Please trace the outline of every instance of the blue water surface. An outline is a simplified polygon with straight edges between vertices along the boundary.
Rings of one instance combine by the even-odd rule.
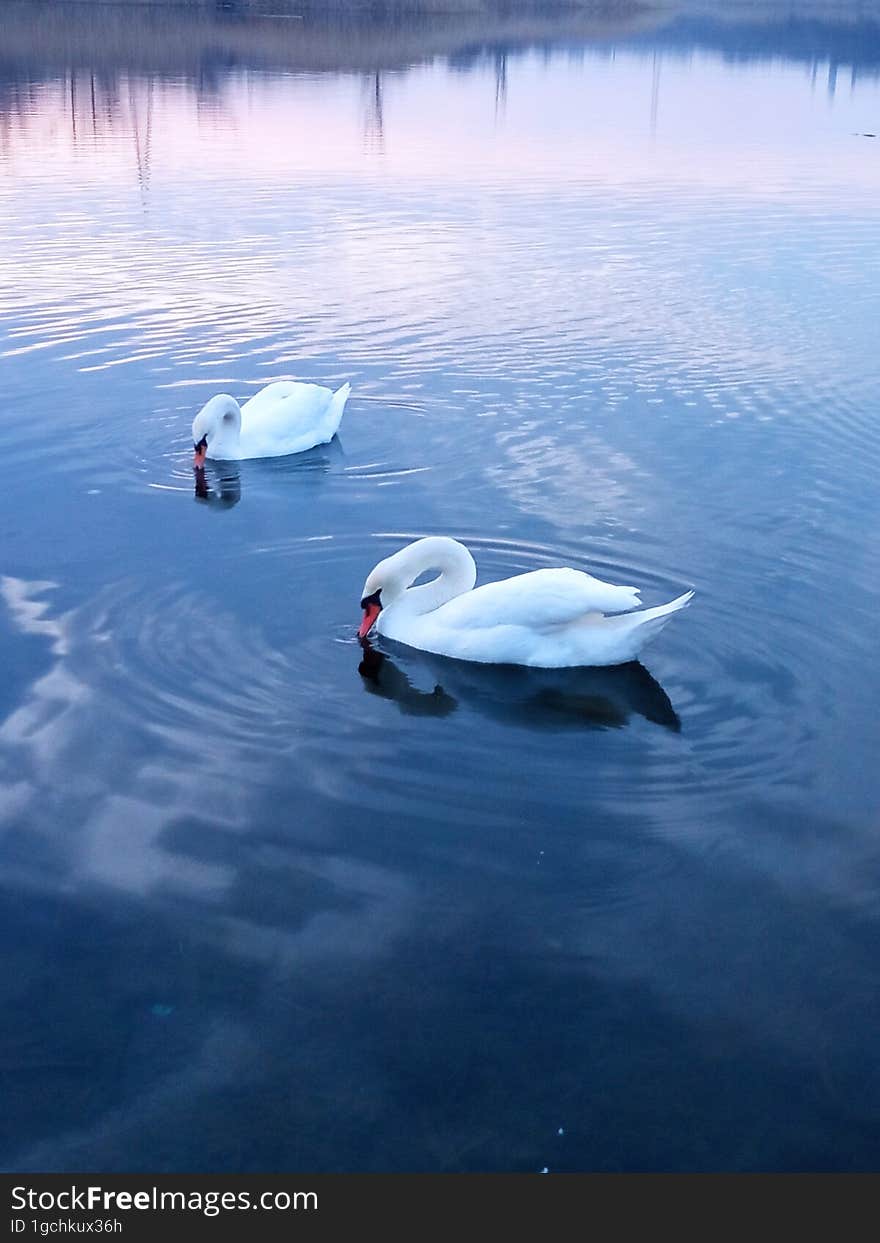
[[[0,74],[0,666],[1,1166],[14,1171],[692,1171],[877,1169],[880,1143],[880,829],[877,642],[880,488],[880,17],[866,4],[828,14],[621,12],[619,18],[492,14],[389,20],[7,3]],[[695,588],[694,603],[629,667],[550,673],[459,664],[382,642],[357,645],[360,591],[371,566],[412,538],[442,532],[468,544],[482,581],[562,563],[641,588],[647,605]],[[283,377],[353,387],[338,439],[299,457],[191,469],[193,413],[215,391],[244,397]]]

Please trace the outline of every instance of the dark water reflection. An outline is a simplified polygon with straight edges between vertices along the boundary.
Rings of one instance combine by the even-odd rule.
[[[880,1141],[880,878],[876,639],[880,454],[877,431],[880,184],[874,141],[880,104],[880,25],[873,5],[750,8],[742,20],[705,5],[604,16],[503,10],[394,19],[7,2],[0,63],[0,442],[4,503],[0,511],[0,830],[4,1104],[0,1156],[6,1170],[873,1170]],[[560,673],[469,666],[355,637],[365,573],[408,539],[438,532],[464,540],[484,581],[561,563],[641,587],[648,605],[695,586],[696,599],[631,666]],[[282,376],[353,388],[338,441],[293,459],[192,466],[191,417],[213,391],[245,395]]]
[[[633,713],[678,732],[681,724],[664,689],[639,661],[611,668],[547,670],[497,666],[472,665],[423,652],[406,652],[406,660],[436,679],[433,689],[419,690],[400,666],[366,640],[361,640],[362,654],[358,669],[369,692],[395,702],[403,714],[447,716],[454,711],[462,697],[468,696],[479,712],[503,721],[531,726],[539,730],[569,726],[579,727],[614,728],[625,726]],[[444,687],[453,687],[456,694],[449,693]]]
[[[216,465],[212,464],[194,468],[195,492],[195,500],[224,509],[237,505],[241,498],[241,482],[239,469],[237,463],[226,462]]]
[[[432,690],[420,690],[413,685],[406,673],[372,645],[369,640],[365,639],[361,641],[362,653],[358,667],[367,691],[396,703],[402,713],[409,715],[449,716],[458,706],[458,700],[447,693],[439,683],[435,684]]]

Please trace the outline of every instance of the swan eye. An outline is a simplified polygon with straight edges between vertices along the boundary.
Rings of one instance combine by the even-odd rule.
[[[194,451],[199,452],[203,451],[207,449],[207,436],[205,435],[198,443],[194,443]]]
[[[364,597],[361,601],[360,607],[365,610],[369,607],[374,605],[381,609],[381,588],[369,596]]]

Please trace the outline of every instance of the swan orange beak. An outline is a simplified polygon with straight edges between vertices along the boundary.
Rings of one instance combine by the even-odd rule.
[[[364,609],[364,615],[358,631],[358,638],[365,638],[375,623],[381,611],[381,607],[376,603],[370,603]]]
[[[207,437],[203,436],[201,440],[194,445],[194,449],[193,466],[195,470],[203,467],[207,456]]]
[[[371,595],[363,598],[361,602],[361,607],[364,611],[364,615],[358,631],[358,637],[362,639],[369,633],[376,621],[382,609],[381,589]]]

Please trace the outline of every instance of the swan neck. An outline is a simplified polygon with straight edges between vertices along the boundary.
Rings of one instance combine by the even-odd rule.
[[[476,581],[476,567],[472,557],[465,547],[454,541],[431,537],[413,546],[406,570],[407,587],[403,594],[409,612],[415,615],[421,615],[432,611],[460,595],[473,589]],[[432,570],[438,571],[438,576],[429,582],[415,586],[410,585],[419,575]]]
[[[209,439],[209,448],[213,455],[223,457],[225,451],[231,456],[238,451],[241,429],[242,415],[239,403],[233,397],[225,397],[213,412],[214,434]]]

